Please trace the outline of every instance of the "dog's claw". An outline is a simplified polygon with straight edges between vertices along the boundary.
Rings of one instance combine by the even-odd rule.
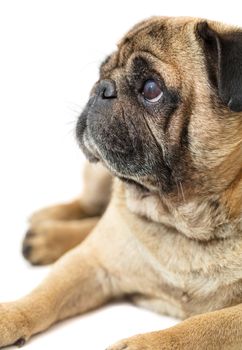
[[[23,256],[27,259],[30,255],[32,249],[31,245],[24,243],[22,248],[22,252]]]
[[[22,338],[18,339],[14,345],[15,345],[20,348],[21,347],[23,347],[24,346],[26,342],[25,338]]]

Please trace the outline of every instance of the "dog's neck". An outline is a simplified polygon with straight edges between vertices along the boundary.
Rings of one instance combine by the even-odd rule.
[[[242,230],[242,205],[241,207],[242,198],[241,181],[235,186],[230,186],[228,190],[219,195],[211,195],[206,197],[189,200],[174,204],[172,201],[158,194],[151,194],[144,193],[133,186],[125,185],[125,197],[127,206],[132,212],[149,220],[160,223],[175,229],[178,233],[183,234],[189,238],[201,241],[207,241],[215,239],[223,239],[234,235],[238,235]]]

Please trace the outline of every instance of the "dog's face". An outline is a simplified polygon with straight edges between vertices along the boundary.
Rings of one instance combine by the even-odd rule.
[[[118,50],[105,60],[100,69],[100,79],[95,85],[91,93],[90,99],[77,124],[77,137],[84,152],[90,161],[102,161],[115,176],[150,191],[157,191],[173,197],[180,197],[218,192],[225,188],[240,171],[242,123],[242,32],[233,28],[212,22],[188,18],[153,18],[134,27],[118,45]]]

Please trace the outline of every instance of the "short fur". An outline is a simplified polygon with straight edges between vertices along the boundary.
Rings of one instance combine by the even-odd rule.
[[[21,344],[31,336],[47,328],[58,321],[95,308],[115,298],[128,297],[135,303],[161,313],[187,319],[176,326],[166,330],[135,336],[112,345],[108,350],[231,349],[242,349],[242,168],[240,159],[242,155],[242,29],[202,19],[156,17],[138,24],[119,43],[118,50],[105,60],[100,69],[100,79],[93,88],[90,99],[77,124],[77,138],[86,156],[98,165],[87,165],[84,192],[81,198],[71,203],[45,209],[33,215],[30,221],[30,229],[23,243],[23,254],[32,264],[44,264],[52,262],[69,250],[54,266],[52,271],[42,284],[27,296],[15,302],[0,305],[0,347],[17,342]],[[152,78],[158,82],[163,92],[162,99],[155,104],[144,99],[142,89],[145,81]],[[111,173],[115,176],[110,200],[112,178]]]

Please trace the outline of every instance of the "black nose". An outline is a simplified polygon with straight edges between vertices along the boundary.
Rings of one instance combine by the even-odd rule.
[[[101,80],[99,84],[99,93],[102,98],[105,99],[117,98],[117,94],[116,85],[114,81],[110,79],[106,79],[108,80]]]

